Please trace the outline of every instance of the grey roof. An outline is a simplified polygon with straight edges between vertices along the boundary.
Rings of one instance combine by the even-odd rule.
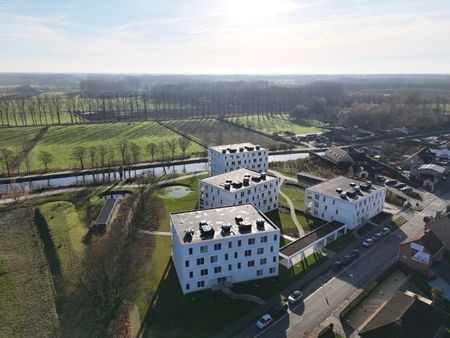
[[[431,170],[436,172],[440,174],[442,174],[444,173],[446,169],[443,167],[436,164],[424,164],[419,167],[419,170]]]
[[[334,162],[338,163],[342,162],[347,163],[352,163],[354,162],[353,158],[349,155],[348,151],[347,151],[335,146],[333,146],[328,149],[325,153],[326,157]]]
[[[309,191],[316,192],[338,198],[340,197],[340,193],[336,192],[337,188],[342,189],[342,192],[353,192],[354,188],[351,184],[355,184],[355,188],[356,187],[360,186],[359,193],[354,195],[354,197],[347,197],[346,201],[347,200],[351,202],[358,202],[359,197],[363,197],[375,192],[376,191],[381,189],[383,187],[371,183],[371,187],[365,190],[362,188],[368,186],[368,182],[357,180],[352,179],[342,176],[338,176],[327,181],[313,186],[309,188],[308,187]]]
[[[219,188],[225,189],[225,184],[227,180],[231,180],[233,182],[239,182],[243,183],[244,177],[246,175],[250,175],[250,179],[248,181],[248,185],[236,186],[230,185],[230,192],[237,191],[269,182],[272,182],[278,180],[278,178],[274,176],[269,174],[264,173],[260,173],[256,171],[244,168],[242,168],[237,170],[213,176],[200,180],[200,182],[204,182]],[[258,179],[262,176],[265,175],[265,179]]]
[[[265,148],[259,145],[257,145],[250,143],[247,142],[243,143],[231,144],[225,145],[221,145],[210,147],[210,149],[220,152],[224,149],[228,151],[226,152],[229,152],[229,150],[235,150],[235,152],[240,152],[240,148],[241,148],[242,152],[260,150],[265,150]],[[255,148],[259,147],[259,149]]]
[[[251,204],[246,204],[237,206],[197,210],[193,211],[176,213],[171,213],[170,217],[178,235],[182,243],[186,243],[199,242],[216,239],[221,239],[232,236],[237,236],[246,235],[250,233],[256,233],[277,231],[278,229],[268,218]],[[205,221],[215,231],[211,236],[202,236],[200,229],[200,222]],[[236,217],[242,217],[243,221],[251,224],[251,231],[240,231]],[[222,225],[231,225],[230,233],[226,233],[222,232]],[[193,234],[192,238],[185,238],[186,230],[193,230]],[[256,220],[264,220],[264,226],[257,227]]]
[[[96,225],[106,225],[114,210],[115,204],[116,206],[117,199],[107,199],[100,212],[96,220]]]

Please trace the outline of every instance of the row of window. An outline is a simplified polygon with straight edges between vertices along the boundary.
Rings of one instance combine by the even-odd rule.
[[[216,266],[213,268],[214,274],[222,273],[222,266]],[[200,276],[203,276],[208,275],[210,269],[206,268],[200,270]],[[255,260],[251,260],[247,261],[247,267],[250,268],[255,266]],[[266,265],[267,263],[267,258],[263,258],[259,259],[259,265]],[[243,263],[240,262],[236,263],[236,267],[238,270],[242,268],[242,264]],[[194,271],[190,271],[189,274],[189,278],[194,278]],[[277,262],[277,256],[273,256],[272,258],[272,262],[275,263]],[[232,264],[228,264],[228,271],[232,271]],[[204,261],[203,257],[202,259],[197,259],[197,262],[202,261]]]
[[[202,253],[207,253],[209,249],[209,245],[203,245],[199,247],[199,252]],[[252,245],[256,244],[256,237],[252,237],[247,239],[247,243],[248,245]],[[224,244],[223,242],[221,243],[214,243],[214,251],[218,251],[222,249],[222,244]],[[268,241],[268,235],[258,237],[260,238],[260,243],[267,243]],[[228,241],[227,244],[228,249],[234,248],[233,247],[233,241]],[[237,247],[241,247],[243,242],[240,238],[237,242]],[[278,235],[274,233],[273,237],[273,241],[277,242],[278,238]],[[189,256],[193,254],[193,249],[192,247],[188,249]],[[273,246],[270,247],[271,252],[273,252]]]

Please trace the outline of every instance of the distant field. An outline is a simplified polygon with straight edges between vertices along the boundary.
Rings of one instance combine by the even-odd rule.
[[[16,153],[22,150],[22,143],[29,143],[39,132],[43,127],[31,127],[27,128],[0,128],[0,148],[7,148]]]
[[[276,141],[269,137],[237,127],[232,124],[215,119],[206,119],[202,120],[175,120],[165,121],[164,124],[176,129],[183,133],[188,134],[209,145],[232,144],[232,143],[249,142],[267,147],[268,147],[272,150],[279,149],[284,149],[288,147],[288,145],[282,142]]]
[[[31,208],[20,208],[12,211],[2,211],[0,217],[0,337],[48,337],[57,336],[58,320],[53,289],[53,283],[42,245],[33,222],[33,213]]]
[[[288,114],[283,114],[281,115],[272,116],[260,115],[244,116],[234,117],[228,118],[228,120],[239,125],[262,132],[268,134],[272,134],[276,132],[284,132],[288,131],[297,134],[304,134],[319,133],[327,130],[308,125],[302,125],[290,120]]]
[[[48,131],[33,150],[30,156],[30,161],[32,170],[40,170],[44,169],[44,165],[38,160],[38,154],[42,151],[46,151],[52,154],[54,159],[49,165],[49,169],[55,170],[60,169],[78,168],[79,164],[70,157],[71,150],[76,146],[81,145],[87,147],[94,145],[97,146],[104,144],[116,147],[119,142],[126,141],[133,142],[141,146],[141,161],[150,161],[150,156],[145,148],[147,144],[152,143],[159,144],[175,138],[181,138],[181,136],[155,122],[139,122],[135,123],[117,123],[97,124],[66,126],[56,126],[50,127]],[[187,155],[194,154],[203,153],[204,149],[196,143],[192,143],[187,151]],[[116,148],[115,155],[115,162],[120,164],[120,155]],[[158,152],[155,156],[155,160],[162,159],[161,154],[158,147]],[[163,155],[167,160],[171,155],[167,149]],[[86,168],[91,166],[86,153]],[[176,156],[181,156],[182,153],[179,147],[176,152]]]

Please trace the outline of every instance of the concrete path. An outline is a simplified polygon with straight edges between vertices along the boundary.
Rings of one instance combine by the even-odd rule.
[[[171,233],[169,232],[153,231],[143,230],[139,230],[140,233],[152,235],[170,236],[171,236]]]
[[[222,292],[229,297],[236,300],[243,300],[253,302],[259,304],[257,305],[261,305],[265,303],[265,300],[262,299],[256,296],[249,294],[241,294],[233,292],[231,289],[226,287],[222,289]]]
[[[299,232],[299,237],[305,236],[305,232],[297,218],[295,211],[295,207],[293,203],[287,195],[281,191],[281,187],[283,184],[285,180],[295,182],[292,178],[286,176],[277,171],[273,170],[269,170],[269,172],[279,178],[280,178],[280,188],[279,192],[282,197],[285,198],[288,204],[290,211],[291,217],[293,221]]]
[[[290,241],[295,241],[299,239],[297,238],[293,237],[283,234],[282,233],[282,237]]]

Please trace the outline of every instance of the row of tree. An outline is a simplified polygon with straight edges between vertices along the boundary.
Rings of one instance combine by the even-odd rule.
[[[119,164],[123,167],[128,166],[132,166],[142,162],[143,157],[149,158],[152,162],[157,159],[163,161],[176,159],[176,152],[180,149],[183,159],[190,155],[186,152],[192,143],[187,137],[179,137],[157,143],[149,143],[144,146],[131,142],[125,141],[115,144],[104,144],[87,146],[77,145],[70,150],[70,157],[77,165],[81,169],[107,168],[109,171],[114,166]],[[7,148],[0,148],[0,162],[9,177],[13,172],[15,166],[19,175],[20,157],[27,161],[29,156],[24,156],[22,151],[18,154]],[[47,172],[49,167],[55,158],[55,155],[47,151],[43,150],[37,154],[37,159]],[[31,170],[29,164],[28,164],[25,169],[28,174]]]

